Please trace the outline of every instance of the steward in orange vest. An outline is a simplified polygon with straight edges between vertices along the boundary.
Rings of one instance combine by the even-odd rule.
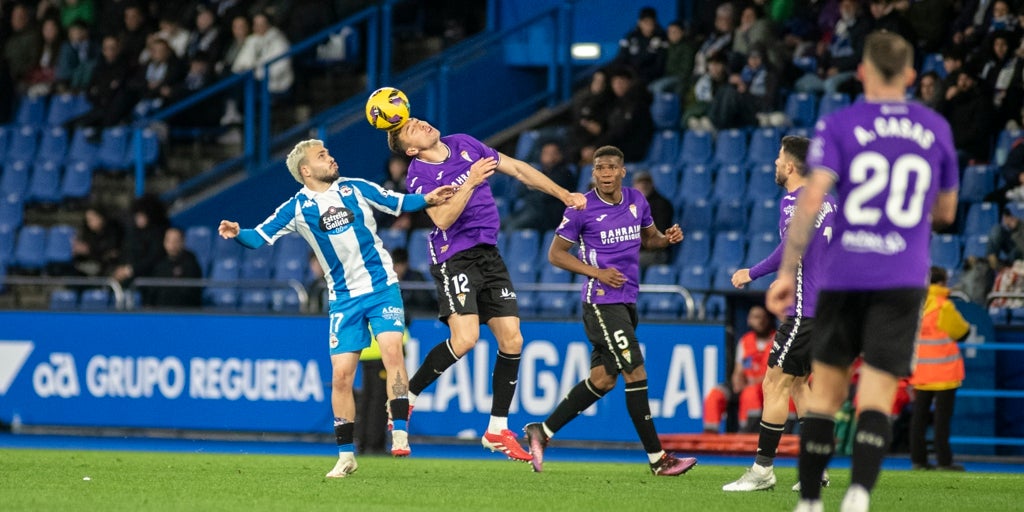
[[[970,327],[948,298],[949,290],[946,286],[948,275],[944,268],[932,266],[931,271],[931,282],[924,308],[916,349],[916,365],[910,381],[915,393],[910,430],[911,461],[914,469],[935,469],[951,471],[964,471],[964,466],[952,463],[952,454],[949,441],[951,421],[955,403],[955,395],[965,376],[964,365],[956,340],[964,339],[970,331]],[[934,443],[937,465],[933,466],[928,462],[926,436],[929,419],[933,420]]]

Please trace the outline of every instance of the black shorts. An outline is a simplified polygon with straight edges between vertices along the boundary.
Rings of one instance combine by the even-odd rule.
[[[821,291],[818,298],[816,316],[817,324],[813,334],[813,356],[815,361],[843,368],[850,366],[858,355],[862,354],[866,364],[900,378],[910,376],[923,303],[927,292],[925,288],[900,288],[898,289],[858,291]]]
[[[813,331],[814,319],[810,317],[787,317],[776,332],[774,342],[768,358],[768,367],[773,368],[777,366],[781,366],[783,373],[799,377],[808,376],[811,371],[811,352],[812,346],[811,335]]]
[[[478,245],[455,255],[441,264],[431,265],[430,272],[434,278],[439,300],[439,318],[444,321],[453,313],[461,315],[479,315],[482,324],[496,317],[518,316],[519,310],[515,291],[505,264],[496,247],[488,245]]]
[[[586,334],[593,345],[591,360],[591,368],[603,365],[609,375],[617,375],[624,372],[629,373],[644,364],[643,356],[634,330],[638,324],[638,316],[635,304],[597,304],[583,303],[583,321]]]

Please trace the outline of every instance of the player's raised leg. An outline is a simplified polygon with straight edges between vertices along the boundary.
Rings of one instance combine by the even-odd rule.
[[[519,318],[515,316],[492,317],[487,323],[498,342],[498,352],[492,376],[493,393],[491,415],[487,429],[481,441],[483,446],[494,451],[501,451],[514,460],[531,461],[533,457],[520,446],[515,433],[508,428],[508,416],[519,378],[518,374],[523,341]]]
[[[356,368],[358,364],[358,351],[331,355],[332,371],[332,388],[331,399],[334,416],[334,430],[339,454],[339,458],[334,468],[326,474],[326,478],[343,478],[355,472],[358,467],[354,453],[354,433],[355,405],[353,393],[353,385]]]

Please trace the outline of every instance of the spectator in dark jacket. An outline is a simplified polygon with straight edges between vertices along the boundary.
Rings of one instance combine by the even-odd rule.
[[[562,201],[538,190],[527,189],[516,180],[514,187],[519,189],[515,213],[502,223],[504,229],[533,229],[543,232],[556,228],[561,220],[565,207]],[[548,141],[541,146],[538,169],[558,185],[568,190],[574,190],[576,186],[576,177],[566,163],[560,145],[553,141]]]
[[[615,65],[627,67],[633,70],[637,78],[645,85],[664,74],[666,51],[668,44],[665,32],[658,22],[656,10],[651,7],[645,7],[640,10],[635,28],[619,41],[619,53],[614,61]]]
[[[68,40],[64,42],[60,49],[56,72],[56,78],[62,88],[76,92],[84,90],[88,87],[93,70],[100,56],[100,50],[95,42],[91,40],[88,26],[80,21],[74,21],[68,29]]]
[[[962,70],[957,74],[956,85],[946,90],[946,100],[943,114],[951,125],[954,142],[960,161],[961,168],[972,162],[984,162],[988,160],[993,131],[993,115],[991,101],[977,85],[978,81],[973,71]]]
[[[185,248],[183,231],[172,226],[165,231],[163,241],[164,256],[155,263],[151,276],[157,278],[179,279],[184,278],[202,278],[202,273],[197,258],[192,252]],[[181,308],[193,308],[201,306],[202,296],[202,289],[198,287],[155,287],[143,293],[144,301],[147,305],[160,307]]]
[[[606,121],[601,132],[590,149],[584,150],[582,159],[589,161],[594,148],[606,145],[612,145],[621,149],[627,162],[636,162],[645,159],[654,131],[654,126],[650,111],[650,96],[645,85],[639,84],[631,70],[624,68],[613,72],[611,76],[611,88],[615,98],[610,107]]]
[[[106,127],[119,124],[127,120],[135,103],[136,96],[128,87],[128,78],[133,75],[135,68],[120,52],[120,44],[118,38],[111,36],[103,38],[101,49],[102,56],[98,61],[92,73],[86,95],[93,108],[74,122],[79,126],[98,127]]]
[[[652,177],[648,171],[640,171],[633,176],[632,186],[644,195],[649,204],[653,221],[656,227],[662,231],[673,225],[674,209],[670,201],[659,192],[654,185]],[[645,268],[652,264],[663,263],[667,261],[667,252],[662,250],[650,250],[642,249],[640,255],[640,265]]]
[[[132,216],[132,222],[126,236],[121,263],[114,271],[112,277],[125,284],[135,277],[152,277],[156,265],[165,255],[163,246],[164,234],[168,226],[168,221],[165,207],[155,195],[144,195],[133,202],[131,210]]]
[[[105,276],[110,274],[120,259],[123,240],[123,228],[116,220],[109,218],[103,209],[97,206],[90,206],[84,212],[82,225],[78,230],[72,244],[73,264],[79,274],[90,277]]]
[[[569,141],[568,154],[570,160],[579,161],[582,165],[590,162],[582,160],[581,153],[582,149],[586,147],[595,147],[594,142],[600,134],[602,128],[606,122],[608,111],[614,97],[609,84],[609,76],[607,70],[599,69],[592,74],[590,83],[587,88],[577,91],[572,100],[571,111],[571,124],[568,136]]]

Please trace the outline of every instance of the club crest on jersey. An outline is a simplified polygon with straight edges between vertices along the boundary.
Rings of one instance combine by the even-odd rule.
[[[349,186],[345,185],[339,188],[341,196],[346,197],[351,195],[353,191]]]
[[[319,228],[324,232],[331,234],[336,234],[344,231],[349,228],[355,217],[354,212],[348,208],[342,207],[331,206],[327,210],[319,219]]]
[[[330,336],[329,341],[329,345],[331,349],[334,349],[338,347],[339,343],[339,341],[337,337],[334,333],[331,333]]]
[[[634,203],[629,205],[629,210],[633,217],[637,219],[637,207]]]
[[[460,293],[456,296],[460,304],[464,307],[465,305],[466,297],[466,293]]]
[[[464,150],[460,152],[460,156],[465,160],[469,162],[473,162],[473,160],[466,150]]]
[[[629,364],[631,364],[631,354],[629,350],[627,349],[628,350],[623,350],[621,354],[623,359]]]
[[[440,251],[442,254],[446,253],[449,248],[449,245],[444,245],[440,247]]]

